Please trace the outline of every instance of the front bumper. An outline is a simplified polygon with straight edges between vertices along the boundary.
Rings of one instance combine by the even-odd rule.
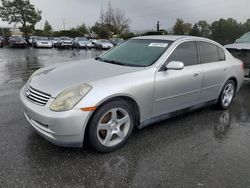
[[[41,47],[46,48],[51,48],[52,46],[52,44],[47,44],[37,43],[37,47],[43,48]]]
[[[26,118],[30,124],[36,131],[40,135],[47,140],[52,143],[59,146],[72,147],[81,147],[83,144],[85,129],[87,125],[87,122],[90,116],[90,112],[84,112],[79,109],[73,109],[68,111],[62,112],[54,112],[49,109],[50,105],[54,99],[50,99],[45,106],[40,106],[33,103],[28,100],[25,96],[25,87],[23,87],[20,92],[20,98],[24,106],[24,114]]]
[[[61,45],[59,46],[64,47],[72,47],[73,45],[73,43],[61,43]]]
[[[91,44],[83,44],[79,43],[79,46],[82,48],[92,48],[94,46]]]

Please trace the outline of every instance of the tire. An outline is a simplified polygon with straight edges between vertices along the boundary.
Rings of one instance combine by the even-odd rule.
[[[102,153],[112,152],[124,146],[132,132],[134,128],[134,120],[131,106],[126,101],[122,100],[114,100],[100,107],[94,115],[88,127],[87,131],[87,135],[90,146],[95,150]]]
[[[217,107],[218,109],[222,109],[223,110],[228,109],[232,102],[235,96],[236,92],[236,85],[234,81],[232,80],[227,80],[222,89],[219,97],[217,103]]]

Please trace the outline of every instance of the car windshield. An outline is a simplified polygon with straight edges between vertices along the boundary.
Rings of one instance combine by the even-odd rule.
[[[87,41],[87,39],[85,38],[78,38],[79,41]]]
[[[170,45],[172,43],[171,41],[163,40],[141,39],[131,39],[114,48],[98,58],[101,61],[117,64],[128,66],[133,66],[144,67],[152,65],[166,50]]]
[[[236,43],[250,43],[250,32],[249,32],[245,34],[236,41]]]
[[[42,41],[48,41],[48,38],[46,37],[38,37],[37,40]]]

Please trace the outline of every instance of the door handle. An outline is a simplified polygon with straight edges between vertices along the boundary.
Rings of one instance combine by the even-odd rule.
[[[196,72],[195,74],[194,72],[194,77],[197,77],[201,75],[201,72]]]

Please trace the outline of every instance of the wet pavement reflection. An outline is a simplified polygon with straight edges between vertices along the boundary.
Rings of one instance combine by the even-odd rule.
[[[18,92],[30,76],[36,69],[53,64],[95,57],[102,52],[93,49],[88,51],[82,50],[31,49],[0,49],[0,187],[119,187],[246,187],[250,187],[250,99],[250,81],[246,80],[244,84],[230,109],[225,111],[219,111],[212,107],[208,107],[153,125],[142,130],[136,130],[125,147],[115,152],[107,154],[96,154],[86,147],[82,149],[73,149],[54,146],[35,133],[23,116],[22,106],[18,97]]]

